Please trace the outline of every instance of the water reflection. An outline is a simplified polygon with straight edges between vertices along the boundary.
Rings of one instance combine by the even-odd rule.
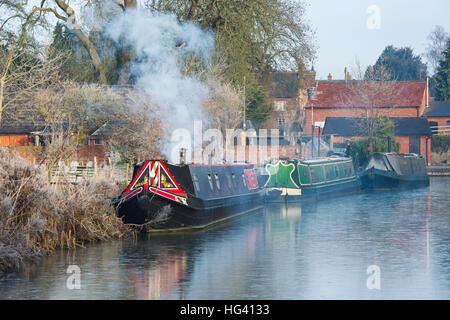
[[[408,299],[427,298],[450,299],[450,245],[449,178],[433,178],[430,188],[400,192],[365,194],[301,205],[269,205],[264,210],[203,232],[166,235],[149,235],[137,240],[100,244],[75,252],[61,251],[24,273],[0,280],[0,298],[73,299],[330,299]],[[71,263],[81,266],[82,290],[68,290],[66,269]],[[367,269],[372,264],[381,268],[381,290],[369,290],[366,285]]]

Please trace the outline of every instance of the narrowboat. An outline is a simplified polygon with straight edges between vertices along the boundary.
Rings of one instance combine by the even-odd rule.
[[[385,190],[403,188],[413,188],[429,186],[429,177],[427,173],[425,160],[422,156],[415,154],[380,153],[372,153],[369,157],[364,169],[360,174],[361,184],[361,188],[365,190]]]
[[[263,201],[263,191],[258,182],[254,166],[250,164],[223,164],[217,165],[183,164],[176,165],[160,160],[143,162],[135,164],[132,181],[121,195],[116,199],[115,203],[118,216],[127,224],[144,225],[148,231],[176,231],[188,229],[201,229],[214,224],[260,208]]]
[[[359,180],[355,172],[351,158],[334,156],[330,157],[310,160],[279,160],[276,164],[269,163],[264,166],[267,173],[267,180],[264,186],[266,188],[265,199],[268,202],[286,202],[313,199],[314,200],[359,192],[360,187]]]

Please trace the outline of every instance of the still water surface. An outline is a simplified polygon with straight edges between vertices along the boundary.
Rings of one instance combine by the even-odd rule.
[[[450,178],[432,178],[430,188],[409,191],[362,194],[310,204],[296,205],[271,205],[259,212],[202,232],[179,234],[146,236],[142,239],[102,243],[77,251],[60,251],[24,273],[11,275],[0,280],[0,299],[450,299]],[[66,284],[69,275],[65,272],[70,264],[81,267],[81,290],[68,290]],[[369,290],[366,284],[368,276],[367,268],[373,264],[380,268],[380,289]]]

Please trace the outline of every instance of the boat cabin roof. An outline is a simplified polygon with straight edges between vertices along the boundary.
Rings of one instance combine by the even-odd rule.
[[[317,159],[303,160],[299,162],[305,164],[309,165],[314,164],[318,164],[336,162],[341,162],[350,161],[351,159],[352,158],[344,157],[336,157],[330,156],[332,157],[321,158]]]
[[[423,158],[423,156],[417,154],[411,153],[383,153],[379,152],[381,153],[373,153],[376,154],[386,155],[397,156],[403,157],[418,158]]]

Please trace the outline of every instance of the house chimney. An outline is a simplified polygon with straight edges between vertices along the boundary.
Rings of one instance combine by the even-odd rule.
[[[309,89],[309,87],[313,87],[315,85],[316,75],[316,70],[315,72],[314,67],[312,67],[310,71],[306,71],[305,74],[305,84]]]
[[[330,72],[328,76],[328,81],[332,81],[332,75]]]

